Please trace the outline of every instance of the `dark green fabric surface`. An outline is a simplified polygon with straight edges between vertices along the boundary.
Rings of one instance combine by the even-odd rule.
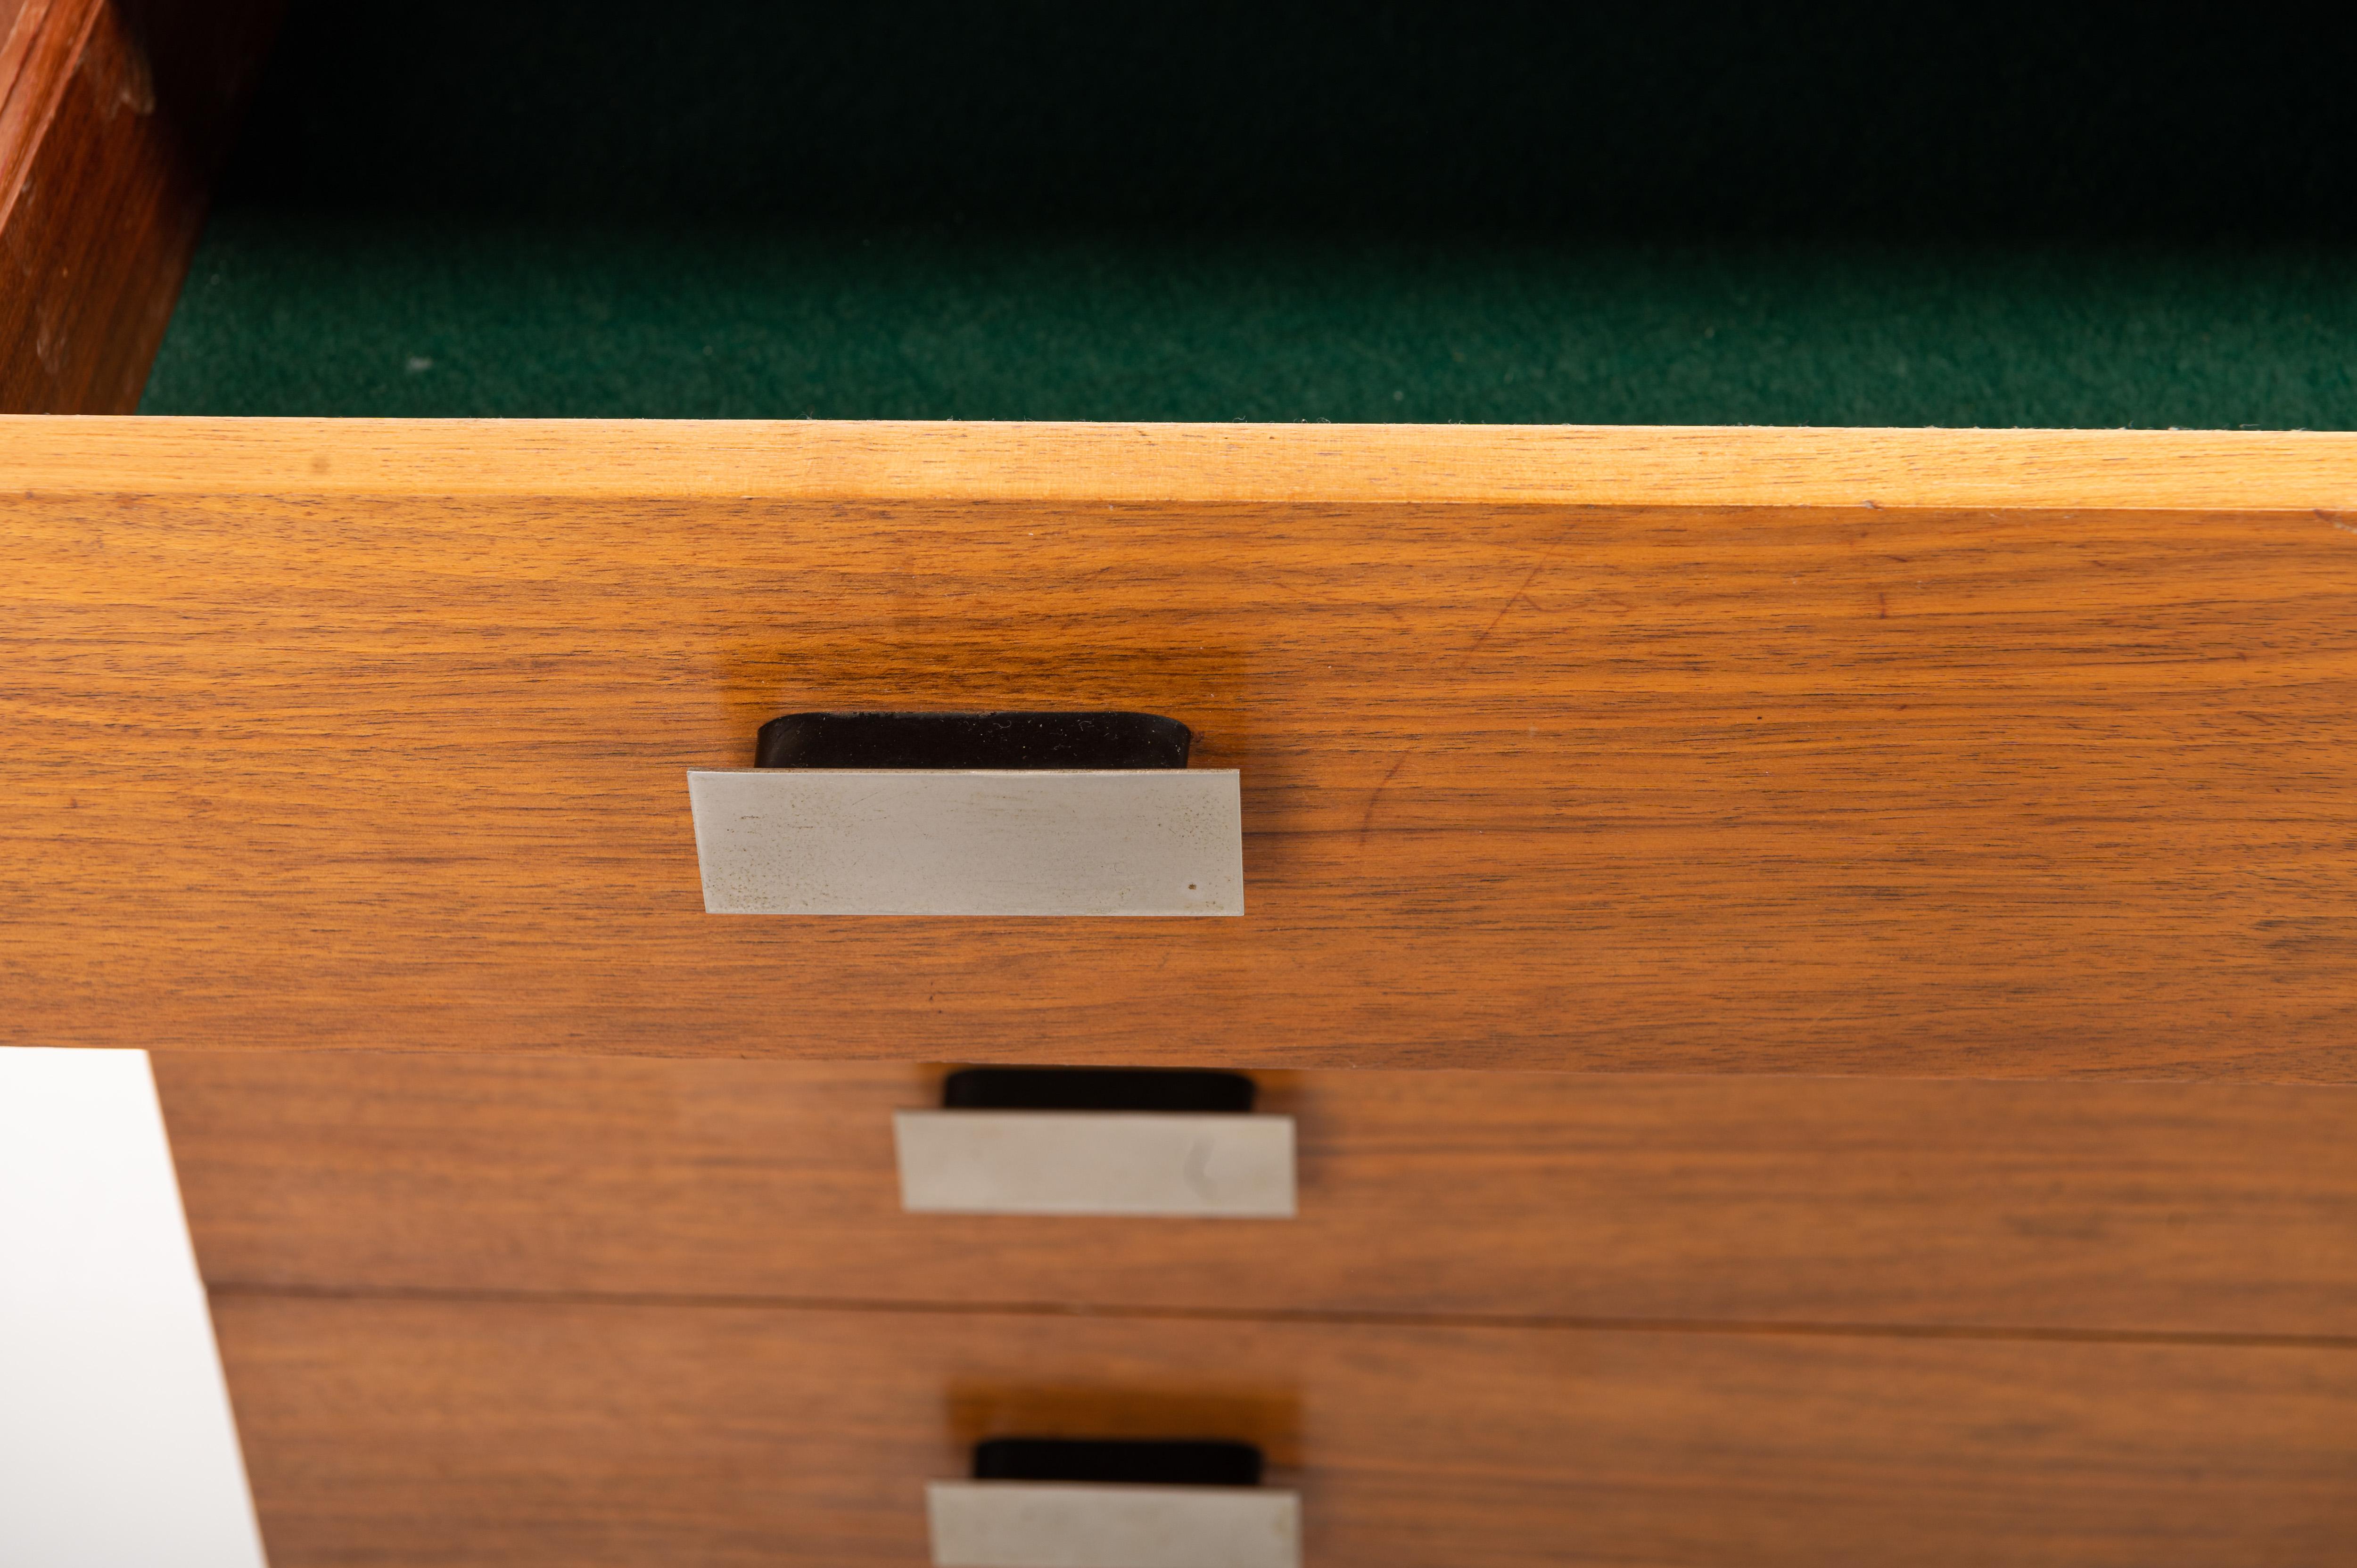
[[[440,220],[227,214],[214,227],[151,381],[144,407],[155,413],[1270,420],[2342,427],[2357,422],[2357,281],[2334,259],[2161,253],[2026,255],[1793,246],[1702,252],[1371,246],[1329,241],[1179,245],[1011,237],[793,236],[709,230],[585,231]]]
[[[611,1],[309,5],[292,19],[146,392],[145,413],[1500,421],[2357,427],[2357,100],[2338,82],[2339,39],[2224,9],[1755,7],[1154,7],[938,4],[829,9],[731,0],[656,16]]]

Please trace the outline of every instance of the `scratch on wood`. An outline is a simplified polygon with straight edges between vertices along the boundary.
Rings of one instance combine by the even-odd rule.
[[[1553,553],[1551,549],[1530,571],[1513,594],[1509,596],[1491,622],[1465,650],[1464,656],[1469,657],[1480,647],[1518,601],[1529,603],[1524,596]]]
[[[1376,805],[1381,796],[1412,753],[1413,747],[1400,756],[1383,776],[1371,794],[1364,811],[1358,838],[1362,847],[1370,832]]]

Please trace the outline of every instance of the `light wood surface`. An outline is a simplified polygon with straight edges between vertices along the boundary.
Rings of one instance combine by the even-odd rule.
[[[1261,1442],[1279,1483],[1301,1487],[1311,1568],[1495,1568],[1580,1562],[1757,1568],[1835,1563],[2147,1568],[2338,1565],[2357,1532],[2357,1355],[2332,1349],[1124,1319],[1110,1317],[272,1298],[217,1296],[218,1327],[273,1568],[433,1563],[446,1568],[623,1564],[923,1563],[921,1483],[961,1474],[974,1438],[1007,1434],[1227,1436]]]
[[[127,413],[136,406],[202,225],[211,183],[275,27],[278,0],[12,0],[0,6],[0,408],[14,413]],[[0,459],[11,485],[20,481],[13,464]]]
[[[150,1047],[354,1047],[772,1056],[2347,1080],[2357,1069],[2357,527],[2315,512],[843,500],[340,490],[336,465],[378,437],[298,421],[328,467],[316,486],[239,491],[178,462],[171,429],[100,482],[6,499],[13,613],[0,628],[0,712],[14,740],[0,773],[0,970],[8,1040]],[[1193,725],[1201,764],[1243,770],[1248,915],[1208,922],[724,918],[703,914],[683,775],[747,762],[758,724],[794,708],[907,706],[1137,707]],[[501,474],[502,452],[535,439],[580,456],[585,432],[445,426],[443,461],[526,491],[547,463]],[[966,436],[901,429],[910,462]]]
[[[1817,1324],[2357,1337],[2357,1090],[2255,1086],[1574,1078],[1536,1074],[1335,1072],[1267,1076],[1261,1102],[1299,1124],[1300,1218],[1285,1222],[909,1216],[899,1210],[890,1112],[938,1104],[937,1074],[913,1066],[184,1052],[154,1059],[201,1268],[219,1288],[608,1294]]]
[[[611,499],[1376,503],[1684,507],[1968,508],[2357,513],[2357,433],[2316,432],[1479,425],[219,418],[0,420],[0,464],[26,489],[116,494],[580,498]]]

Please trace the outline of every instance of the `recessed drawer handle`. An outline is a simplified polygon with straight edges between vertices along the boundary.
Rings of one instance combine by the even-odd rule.
[[[897,1112],[894,1126],[903,1206],[909,1212],[1195,1218],[1290,1218],[1296,1213],[1295,1128],[1292,1117],[1251,1114],[1253,1082],[1240,1074],[1170,1069],[970,1069],[949,1076],[942,1111]]]
[[[1298,1568],[1300,1527],[1298,1493],[1258,1486],[1262,1456],[1249,1444],[1221,1442],[1092,1441],[995,1439],[977,1445],[973,1481],[930,1483],[927,1500],[934,1568]]]
[[[1233,770],[1187,768],[1191,732],[1178,721],[1142,713],[820,713],[788,714],[761,726],[755,769],[691,770],[687,778],[705,905],[708,913],[797,915],[1233,916],[1243,912],[1239,775]]]

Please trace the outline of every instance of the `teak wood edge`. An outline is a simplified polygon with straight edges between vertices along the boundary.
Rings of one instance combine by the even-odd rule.
[[[2357,513],[2357,433],[1187,424],[161,418],[0,415],[0,481],[16,489],[112,493],[396,493],[1044,501],[1400,502],[1565,505],[2078,509]]]
[[[213,173],[225,155],[274,29],[280,0],[0,0],[0,408],[21,413],[126,413],[136,407],[204,220]]]

